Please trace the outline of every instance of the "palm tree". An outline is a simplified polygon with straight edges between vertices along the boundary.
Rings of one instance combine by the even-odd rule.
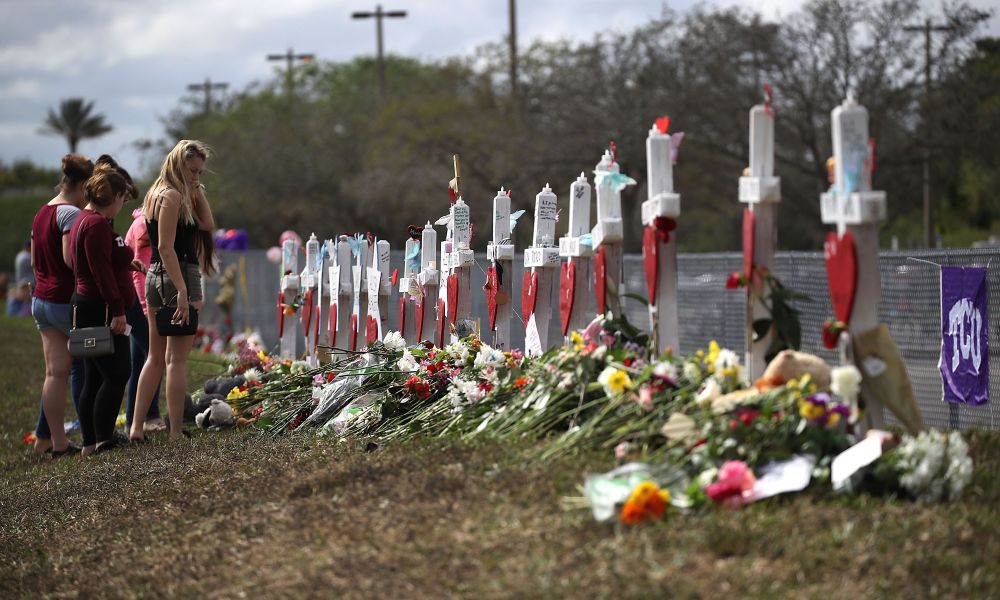
[[[75,153],[80,140],[87,138],[94,138],[104,135],[113,129],[111,125],[105,122],[104,114],[92,114],[94,102],[87,102],[82,98],[69,98],[61,101],[58,114],[52,108],[48,109],[48,115],[40,132],[44,134],[50,134],[61,135],[65,137],[69,145],[71,153]]]

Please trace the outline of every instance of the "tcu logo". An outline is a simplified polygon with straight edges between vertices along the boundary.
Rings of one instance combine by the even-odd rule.
[[[969,298],[964,298],[953,304],[949,312],[949,327],[948,331],[952,344],[952,350],[951,371],[956,371],[961,361],[971,359],[974,373],[978,375],[982,359],[981,337],[983,322],[982,315]]]

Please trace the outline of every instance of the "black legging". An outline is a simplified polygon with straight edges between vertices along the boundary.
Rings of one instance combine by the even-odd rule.
[[[122,335],[113,335],[114,354],[84,360],[84,383],[78,410],[84,446],[88,446],[112,440],[116,420],[120,409],[124,393],[130,374],[130,350],[129,337]],[[76,297],[77,311],[77,327],[99,326],[105,323],[105,302],[98,300]]]

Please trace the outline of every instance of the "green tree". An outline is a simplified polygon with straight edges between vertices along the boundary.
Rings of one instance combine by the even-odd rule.
[[[94,102],[87,102],[82,98],[69,98],[61,101],[58,114],[51,107],[40,131],[42,134],[60,135],[66,138],[71,153],[75,153],[79,142],[83,139],[100,137],[113,130],[111,125],[106,122],[104,114],[93,114]]]

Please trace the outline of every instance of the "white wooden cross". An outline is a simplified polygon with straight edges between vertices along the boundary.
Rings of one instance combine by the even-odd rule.
[[[362,236],[358,236],[357,244],[359,248],[357,257],[355,259],[355,264],[352,268],[353,298],[349,344],[349,350],[356,351],[363,346],[366,336],[367,318],[366,320],[368,306],[367,295],[368,290],[367,286],[369,258],[369,242]]]
[[[415,312],[416,328],[415,340],[437,340],[435,312],[435,302],[438,296],[437,289],[439,285],[439,273],[436,259],[437,243],[436,231],[429,220],[421,233],[421,270],[417,276],[419,296],[417,301],[419,305]]]
[[[303,326],[306,362],[313,367],[318,366],[317,348],[319,332],[319,315],[316,309],[319,292],[320,254],[320,242],[313,232],[306,244],[306,254],[305,265],[300,274],[300,283],[302,291],[302,303],[299,313]]]
[[[677,272],[677,248],[676,233],[673,226],[680,213],[680,196],[673,190],[673,141],[668,131],[662,131],[654,124],[648,134],[646,143],[647,157],[648,199],[642,203],[642,222],[645,227],[643,244],[644,264],[650,265],[646,272],[649,296],[649,309],[651,329],[657,350],[661,353],[669,348],[675,353],[679,352]],[[650,275],[655,277],[654,281],[649,280]]]
[[[770,87],[765,87],[768,96],[765,104],[756,105],[750,109],[749,141],[750,163],[747,173],[739,179],[739,201],[746,205],[743,219],[752,221],[752,233],[746,221],[744,235],[753,235],[751,260],[753,265],[772,271],[777,243],[777,210],[780,199],[780,178],[774,176],[774,112],[770,105]],[[750,381],[754,381],[762,375],[766,365],[765,355],[773,339],[772,330],[754,341],[753,321],[770,318],[769,312],[760,300],[754,300],[751,293],[753,273],[746,273],[750,280],[747,289],[748,302],[745,331],[745,360]]]
[[[583,172],[570,186],[568,228],[567,235],[559,239],[559,255],[567,259],[561,271],[560,286],[560,310],[569,309],[569,316],[562,315],[564,337],[570,332],[585,329],[595,313],[593,290],[593,242],[590,234],[591,186]],[[571,281],[573,285],[572,290],[566,290],[562,287]],[[567,275],[566,271],[572,271],[573,275]],[[564,293],[568,298],[563,300]]]
[[[524,267],[531,270],[525,274],[522,292],[522,302],[527,302],[534,307],[529,316],[523,304],[521,312],[526,314],[525,353],[530,356],[539,356],[548,349],[548,337],[552,308],[552,294],[554,286],[555,274],[560,262],[558,249],[555,245],[555,229],[557,210],[557,198],[548,184],[536,195],[533,236],[533,245],[524,251]]]
[[[415,307],[420,298],[420,294],[418,289],[417,276],[421,270],[419,260],[415,264],[407,257],[416,254],[418,259],[420,251],[420,240],[408,236],[404,248],[404,256],[402,274],[398,281],[400,297],[399,302],[399,331],[408,344],[414,344],[419,342],[416,335],[417,328]]]
[[[386,331],[391,284],[389,271],[391,251],[389,242],[385,240],[377,240],[370,252],[371,258],[370,267],[367,271],[367,298],[368,304],[365,330],[366,334],[365,341],[368,346],[376,341],[382,340]]]
[[[297,328],[295,326],[296,316],[284,314],[283,305],[289,305],[294,302],[300,291],[300,280],[297,267],[298,261],[299,244],[294,239],[286,239],[282,244],[282,261],[278,303],[279,335],[279,355],[285,359],[296,359]]]
[[[624,293],[623,284],[623,227],[619,186],[615,182],[616,176],[620,174],[620,166],[610,151],[606,150],[594,170],[597,201],[597,220],[592,232],[594,250],[598,255],[595,259],[595,290],[597,294],[597,309],[604,312],[611,312],[614,317],[621,317],[623,308],[620,295]],[[603,282],[599,280],[602,261],[605,275]],[[605,292],[601,298],[601,290]]]
[[[511,350],[510,324],[512,316],[513,274],[513,261],[515,249],[512,239],[511,214],[511,202],[509,194],[501,187],[493,201],[493,237],[487,248],[487,258],[492,262],[491,267],[496,273],[498,290],[491,289],[491,282],[487,280],[487,296],[495,293],[496,310],[493,346],[499,350]]]
[[[446,294],[447,322],[452,326],[451,341],[456,341],[472,332],[471,321],[471,309],[472,303],[471,292],[472,268],[475,263],[474,253],[470,247],[472,231],[469,207],[460,195],[451,208],[451,219],[454,236],[449,254],[448,263],[450,271]],[[452,285],[457,285],[457,298],[455,298],[456,293],[450,289]],[[453,299],[457,300],[455,307],[451,305]],[[450,275],[456,276],[453,280]]]
[[[340,235],[336,244],[328,242],[332,259],[332,263],[328,270],[328,277],[330,292],[329,343],[331,347],[345,350],[349,348],[352,308],[351,300],[354,288],[353,283],[353,270],[351,264],[351,246],[347,235]]]
[[[829,261],[832,253],[845,251],[843,236],[849,232],[853,238],[857,276],[853,306],[846,326],[851,336],[868,332],[879,325],[878,310],[881,293],[879,262],[878,223],[886,218],[887,205],[885,192],[871,190],[872,162],[867,110],[848,95],[847,99],[831,113],[835,169],[833,185],[829,191],[821,195],[821,218],[823,223],[836,225],[840,246],[828,238],[825,249]],[[866,393],[864,386],[861,391],[868,405],[868,425],[879,428],[884,426],[882,401]],[[841,360],[847,362],[848,341],[841,339]]]

